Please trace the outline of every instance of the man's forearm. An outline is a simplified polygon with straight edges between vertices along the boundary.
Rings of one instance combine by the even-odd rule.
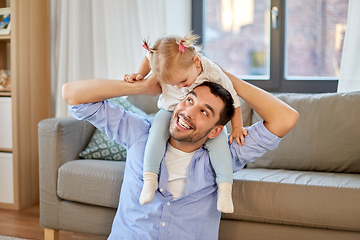
[[[269,93],[240,79],[229,73],[224,71],[226,75],[230,78],[236,91],[240,97],[248,103],[260,116],[264,120],[264,124],[268,129],[270,131],[277,136],[282,137],[289,131],[294,127],[299,117],[297,112],[292,108],[280,100],[273,96]]]
[[[241,127],[243,126],[241,111],[241,109],[242,108],[239,107],[235,108],[234,115],[232,119],[231,120],[231,124],[232,128]]]
[[[110,98],[129,95],[145,94],[152,95],[158,95],[161,91],[159,86],[157,86],[150,82],[145,80],[136,82],[131,84],[121,80],[97,79],[92,79],[88,80],[85,80],[63,84],[62,93],[64,99],[67,103],[71,105],[75,105],[84,103],[97,102],[105,100]]]

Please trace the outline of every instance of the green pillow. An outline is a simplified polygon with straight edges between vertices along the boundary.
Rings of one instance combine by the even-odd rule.
[[[110,140],[107,135],[98,129],[96,129],[89,143],[85,149],[79,154],[80,158],[91,159],[107,160],[114,161],[126,161],[126,149],[114,141]],[[111,103],[123,106],[125,110],[133,112],[145,117],[149,116],[148,114],[133,105],[123,97],[117,97],[119,98],[108,99]]]

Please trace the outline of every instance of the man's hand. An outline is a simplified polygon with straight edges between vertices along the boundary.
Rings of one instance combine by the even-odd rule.
[[[240,147],[242,145],[245,143],[245,137],[248,133],[247,134],[247,129],[246,129],[241,126],[242,127],[238,127],[234,128],[233,129],[229,137],[229,141],[231,145],[233,140],[234,138]]]
[[[162,90],[158,80],[155,76],[154,73],[147,78],[143,80],[146,80],[146,87],[147,89],[146,94],[149,95],[156,96],[162,93]]]
[[[134,73],[130,74],[125,74],[124,77],[124,81],[131,83],[135,82],[136,81],[143,80],[144,78],[145,77],[141,74],[137,73]]]

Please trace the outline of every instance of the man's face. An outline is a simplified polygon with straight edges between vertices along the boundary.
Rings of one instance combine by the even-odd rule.
[[[202,86],[197,88],[187,96],[184,100],[180,101],[174,110],[171,120],[169,129],[171,137],[178,142],[192,143],[199,147],[209,138],[213,138],[213,134],[214,128],[220,117],[220,113],[225,105],[222,100],[211,93],[209,88],[205,86]],[[222,130],[222,126],[220,126],[221,130]]]

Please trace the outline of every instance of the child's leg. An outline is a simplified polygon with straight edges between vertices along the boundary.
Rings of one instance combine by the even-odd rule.
[[[145,172],[153,172],[157,174],[159,173],[160,163],[164,156],[167,142],[170,136],[169,129],[169,124],[172,112],[161,109],[155,116],[152,125],[150,129],[149,135],[145,149],[144,157],[143,170]]]
[[[216,174],[216,181],[218,185],[218,201],[217,206],[218,210],[222,212],[229,213],[233,212],[232,191],[233,176],[232,163],[232,159],[229,148],[227,135],[225,127],[224,130],[214,139],[209,139],[206,143],[207,149],[208,147],[211,162]]]
[[[146,146],[144,155],[143,170],[143,175],[144,183],[142,191],[139,200],[141,205],[151,202],[154,196],[155,192],[158,187],[158,175],[161,161],[165,153],[166,144],[170,136],[168,129],[171,116],[171,112],[164,110],[160,110],[156,115],[151,126]]]

